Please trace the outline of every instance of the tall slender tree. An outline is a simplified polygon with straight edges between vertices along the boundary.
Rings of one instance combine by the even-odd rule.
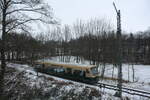
[[[44,22],[49,24],[50,23],[55,23],[55,20],[54,22],[52,12],[50,6],[43,2],[45,1],[41,0],[0,0],[0,19],[2,30],[1,53],[1,62],[0,79],[0,95],[2,95],[3,91],[3,84],[4,76],[6,65],[5,55],[6,47],[6,37],[10,32],[18,30],[19,32],[21,29],[25,29],[32,21],[37,21]],[[42,16],[37,16],[40,14]]]

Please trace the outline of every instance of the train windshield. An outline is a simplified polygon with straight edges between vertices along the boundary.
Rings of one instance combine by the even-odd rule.
[[[93,74],[98,74],[98,70],[97,67],[95,67],[91,68],[92,75]]]

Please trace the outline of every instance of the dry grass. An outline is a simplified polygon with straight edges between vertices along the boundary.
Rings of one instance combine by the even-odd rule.
[[[51,81],[55,81],[55,79],[51,77],[48,77],[50,78],[46,78]]]
[[[98,90],[94,89],[96,88],[91,88],[90,96],[101,97],[101,95]]]

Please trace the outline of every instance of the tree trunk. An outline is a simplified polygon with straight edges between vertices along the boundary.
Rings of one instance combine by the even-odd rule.
[[[101,76],[103,78],[104,78],[105,70],[105,66],[106,66],[104,62],[102,69]]]
[[[130,81],[130,66],[128,64],[128,81]]]
[[[9,50],[7,58],[8,60],[9,62],[10,60],[10,54],[11,52]]]
[[[2,12],[2,18],[3,16],[2,23],[2,43],[1,48],[2,46],[1,51],[1,65],[0,78],[0,97],[4,96],[3,95],[4,81],[4,77],[6,64],[5,57],[5,45],[6,31],[6,8],[4,8]],[[6,3],[6,0],[4,0],[4,3]]]
[[[13,62],[14,58],[14,51],[12,51],[12,54],[11,57],[12,55],[11,59]]]
[[[115,65],[113,64],[112,76],[112,79],[114,77],[114,73]]]
[[[132,73],[133,83],[135,80],[134,79],[135,75],[134,66],[132,63]]]
[[[77,55],[76,59],[76,63],[79,63],[79,56]]]

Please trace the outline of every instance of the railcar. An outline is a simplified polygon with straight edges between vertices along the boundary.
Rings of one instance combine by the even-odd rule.
[[[94,81],[94,83],[98,81],[99,80],[99,76],[97,66],[95,65],[82,65],[76,64],[64,63],[44,62],[36,62],[34,65],[34,67],[37,72],[41,72],[57,76],[64,78],[65,78],[69,79],[83,82],[88,82],[89,84],[89,82],[93,83]]]

